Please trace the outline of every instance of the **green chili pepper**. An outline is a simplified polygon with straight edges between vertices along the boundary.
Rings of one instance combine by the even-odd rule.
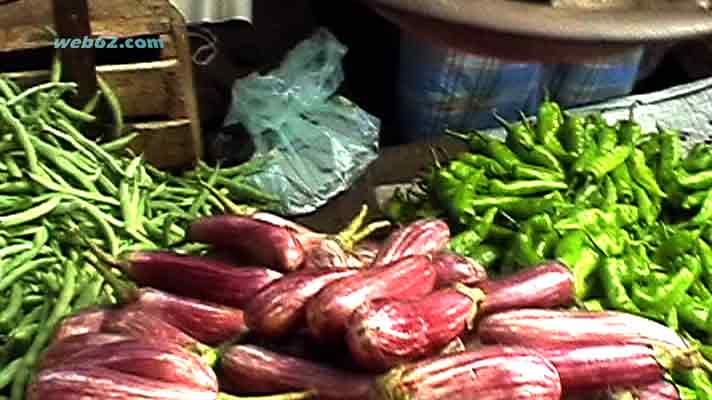
[[[557,157],[545,147],[541,145],[535,145],[531,150],[522,157],[526,162],[540,166],[549,169],[562,173],[564,169],[561,163]]]
[[[585,141],[586,145],[581,155],[575,160],[573,167],[573,171],[578,174],[583,174],[591,163],[600,155],[595,139],[599,126],[591,123],[587,123],[584,130]]]
[[[634,146],[636,145],[642,136],[642,127],[637,123],[630,119],[621,122],[618,131],[620,142],[623,144]]]
[[[638,221],[639,217],[639,208],[632,205],[622,204],[617,204],[611,207],[611,211],[615,213],[616,217],[616,225],[620,227],[625,227],[633,224]]]
[[[706,303],[712,300],[712,292],[706,287],[704,283],[700,281],[696,281],[690,288],[690,293],[694,296],[700,299],[701,301]],[[707,274],[708,272],[703,269],[703,274]]]
[[[611,172],[611,176],[616,186],[617,192],[619,196],[623,201],[627,202],[631,201],[634,197],[632,186],[634,184],[632,179],[629,174],[628,169],[625,162],[617,167]]]
[[[535,244],[534,249],[538,256],[542,259],[548,259],[552,256],[559,241],[560,237],[556,231],[551,231],[547,232],[544,232],[537,234],[535,232],[534,239]]]
[[[542,167],[519,164],[514,167],[512,174],[514,178],[524,180],[526,179],[548,181],[564,181],[565,177],[563,173],[543,168]]]
[[[660,155],[660,162],[658,171],[658,175],[662,182],[669,182],[673,180],[673,172],[677,169],[681,162],[682,154],[683,150],[679,132],[667,129],[663,129],[659,127]]]
[[[600,299],[592,299],[588,300],[583,303],[583,307],[586,311],[595,312],[601,312],[605,310],[605,309]],[[615,399],[618,400],[623,400],[621,399]]]
[[[684,169],[689,172],[698,172],[712,169],[712,147],[702,143],[698,143],[693,147],[688,155],[682,163]]]
[[[607,258],[602,261],[599,270],[600,276],[600,280],[603,286],[607,301],[615,309],[632,313],[637,313],[641,311],[634,303],[627,293],[621,278],[622,272],[625,266],[623,260],[618,258]]]
[[[466,180],[472,175],[482,171],[479,169],[475,168],[468,164],[462,161],[458,160],[454,160],[449,163],[447,168],[457,179],[462,180]]]
[[[645,155],[640,149],[634,149],[627,161],[627,165],[632,178],[651,195],[657,197],[664,198],[667,196],[658,185],[653,172],[646,164]]]
[[[678,316],[684,325],[688,326],[697,331],[708,333],[706,321],[708,320],[709,312],[709,307],[697,301],[691,297],[683,294],[681,301],[677,304]]]
[[[643,153],[645,157],[648,161],[655,159],[659,155],[660,151],[660,145],[658,135],[653,135],[647,137],[644,142],[640,143],[638,147]]]
[[[686,196],[682,203],[682,207],[685,209],[691,209],[700,206],[705,200],[709,196],[709,191],[705,190],[701,190],[690,194]]]
[[[561,197],[560,192],[553,192],[544,196],[535,198],[514,198],[518,200],[511,202],[493,203],[489,206],[497,206],[504,212],[514,217],[525,219],[540,213],[549,213],[553,212],[558,208],[562,208],[568,206]]]
[[[574,157],[578,157],[582,155],[587,144],[585,130],[586,121],[585,117],[576,115],[566,115],[563,128],[562,129],[562,143],[567,151],[571,153]]]
[[[593,200],[596,194],[600,192],[599,186],[592,183],[588,183],[577,191],[575,195],[574,202],[577,206],[584,207],[594,205],[591,203],[595,203]]]
[[[502,176],[506,175],[507,171],[504,167],[495,160],[486,156],[479,154],[465,153],[461,153],[457,159],[462,161],[476,168],[484,169],[488,175],[495,176]]]
[[[484,151],[501,165],[508,170],[510,170],[517,164],[521,163],[521,162],[515,153],[507,147],[508,146],[496,138],[490,137],[486,137],[484,134],[478,133],[476,134],[484,141],[485,147]]]
[[[453,173],[445,169],[438,170],[434,179],[435,193],[440,201],[446,203],[454,196],[458,189],[463,183],[455,177]]]
[[[531,228],[535,232],[549,232],[553,230],[553,222],[550,215],[545,213],[541,213],[533,216],[526,221],[525,224],[526,226]]]
[[[473,230],[467,230],[463,232],[458,234],[451,239],[449,243],[449,249],[459,254],[470,257],[472,253],[483,240],[484,238],[477,231]]]
[[[689,257],[690,262],[694,262],[688,267],[683,267],[674,275],[664,285],[658,286],[648,295],[653,298],[652,304],[646,304],[650,308],[667,312],[671,307],[675,307],[685,299],[685,294],[693,284],[696,278],[696,273],[695,269],[700,270],[699,261],[694,261],[696,257]]]
[[[518,181],[513,181],[506,183],[496,179],[492,179],[489,183],[489,189],[491,194],[498,195],[505,195],[518,196],[543,193],[558,190],[564,190],[568,188],[567,183],[556,181],[536,181],[532,180]]]
[[[633,192],[640,212],[640,216],[643,222],[649,225],[653,224],[657,220],[658,216],[657,209],[653,204],[653,203],[644,189],[637,185],[633,185]]]
[[[604,199],[603,203],[605,208],[609,208],[615,205],[618,201],[617,188],[613,180],[609,175],[604,178]]]
[[[692,226],[700,226],[709,223],[712,218],[712,189],[710,189],[707,194],[698,213],[694,217],[688,221],[687,225]]]
[[[664,265],[685,254],[692,251],[696,246],[699,247],[698,238],[701,236],[699,231],[678,230],[659,245],[655,252],[655,258],[658,264]]]
[[[679,184],[686,188],[690,189],[699,190],[706,190],[712,188],[712,170],[705,171],[693,174],[689,174],[681,172],[678,175],[678,180]]]
[[[520,266],[533,266],[543,261],[544,259],[538,255],[531,237],[525,233],[518,233],[515,237],[512,249],[514,252],[514,262]]]
[[[476,196],[471,199],[470,206],[476,211],[480,211],[488,209],[492,207],[498,207],[503,210],[509,210],[510,208],[520,204],[520,202],[529,201],[520,197],[510,196]]]
[[[471,251],[470,257],[476,262],[486,267],[492,266],[498,260],[502,257],[502,250],[498,247],[493,245],[487,244],[480,244]]]
[[[693,388],[699,400],[708,400],[712,395],[712,384],[705,370],[701,368],[685,369],[679,368],[673,370],[673,378],[677,381],[688,387]]]
[[[537,119],[536,132],[537,140],[556,156],[566,156],[567,154],[557,137],[559,130],[563,124],[564,120],[561,110],[558,104],[552,101],[546,100],[540,104],[537,115]]]
[[[600,179],[605,175],[612,171],[625,162],[631,154],[631,146],[621,145],[605,151],[601,151],[600,156],[591,160],[587,167],[585,168],[585,172],[592,174],[596,179]]]
[[[618,143],[618,135],[615,129],[611,127],[606,124],[602,126],[596,133],[596,140],[600,153],[604,154],[609,152],[616,148],[616,146]],[[630,146],[624,146],[627,147],[632,147]]]
[[[564,234],[561,240],[555,250],[555,258],[571,268],[574,266],[581,256],[584,249],[588,242],[588,238],[584,232],[580,230],[573,230]]]
[[[476,213],[472,205],[473,198],[476,196],[476,188],[472,185],[468,183],[461,183],[456,190],[449,202],[447,207],[451,214],[464,223],[466,221]]]
[[[712,287],[712,248],[705,241],[701,239],[697,239],[696,242],[697,250],[697,254],[700,258],[702,266],[702,277],[705,283],[708,287]]]

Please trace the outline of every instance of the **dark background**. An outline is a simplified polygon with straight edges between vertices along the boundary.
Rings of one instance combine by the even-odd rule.
[[[356,0],[294,0],[287,2],[279,0],[259,0],[254,2],[253,26],[241,23],[232,23],[209,26],[219,39],[219,56],[207,67],[195,66],[204,127],[210,132],[218,131],[229,103],[231,86],[234,79],[254,71],[265,71],[277,64],[286,51],[308,36],[317,26],[326,26],[350,49],[344,60],[346,80],[341,90],[345,95],[382,121],[382,145],[396,144],[397,130],[395,123],[396,100],[395,96],[398,62],[399,30]],[[698,41],[676,45],[669,51],[652,74],[637,85],[635,93],[651,92],[712,75],[712,51],[708,42]],[[239,131],[233,131],[233,138],[241,138]]]

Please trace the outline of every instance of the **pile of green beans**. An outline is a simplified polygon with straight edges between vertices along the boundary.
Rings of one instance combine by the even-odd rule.
[[[395,221],[406,222],[425,217],[443,217],[448,219],[455,234],[450,243],[451,250],[470,257],[486,266],[492,275],[504,274],[554,258],[564,263],[573,271],[575,294],[580,307],[592,310],[612,309],[642,316],[664,323],[696,345],[712,362],[712,168],[712,146],[700,142],[685,154],[679,132],[661,127],[647,134],[632,117],[611,124],[598,114],[584,116],[563,113],[555,102],[547,101],[541,105],[535,124],[525,118],[516,123],[501,121],[508,133],[505,141],[477,132],[469,134],[450,133],[468,142],[470,150],[433,167],[418,183],[417,190],[397,193],[384,211]],[[712,383],[692,388],[712,396]]]
[[[72,108],[61,97],[75,89],[75,84],[53,81],[23,90],[12,81],[0,77],[0,399],[6,393],[13,400],[22,399],[35,364],[50,340],[58,323],[64,316],[87,307],[116,303],[116,297],[95,266],[98,261],[83,246],[87,239],[115,257],[130,251],[168,248],[187,253],[201,252],[200,245],[184,242],[185,227],[189,221],[202,216],[223,212],[227,206],[236,207],[233,200],[260,206],[269,204],[274,198],[245,183],[245,177],[260,168],[263,160],[225,169],[211,168],[201,163],[193,170],[179,176],[160,171],[129,150],[129,145],[137,136],[132,134],[101,144],[84,135],[95,118],[91,113],[100,97],[113,97],[103,84],[104,95],[94,99],[83,109]],[[73,237],[78,228],[83,238]],[[111,113],[120,116],[120,110]]]

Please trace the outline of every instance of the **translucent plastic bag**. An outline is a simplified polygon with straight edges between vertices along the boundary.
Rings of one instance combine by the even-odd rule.
[[[288,215],[304,214],[316,210],[330,199],[351,186],[378,155],[378,136],[380,121],[346,99],[334,94],[343,80],[341,61],[347,50],[328,30],[321,29],[289,52],[281,65],[266,75],[252,75],[237,81],[233,88],[233,100],[224,125],[242,124],[253,138],[257,156],[277,153],[267,168],[251,178],[255,184],[279,196],[280,200],[279,211]]]

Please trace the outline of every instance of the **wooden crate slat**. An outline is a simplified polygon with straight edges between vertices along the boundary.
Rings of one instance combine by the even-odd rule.
[[[111,86],[121,103],[124,116],[128,118],[159,116],[171,118],[178,118],[189,117],[184,103],[185,96],[178,90],[179,65],[176,59],[143,63],[115,65],[106,65],[97,67],[97,71],[107,82]],[[46,81],[49,75],[49,71],[45,70],[2,74],[2,75],[14,80],[22,86],[30,86]]]
[[[126,37],[139,35],[169,32],[171,28],[169,15],[170,8],[167,2],[162,0],[90,0],[89,3],[92,31],[94,35]],[[44,27],[53,25],[51,2],[46,0],[22,0],[3,6],[0,15],[0,50],[25,49],[52,46]]]
[[[147,160],[159,168],[177,168],[195,163],[198,158],[196,148],[196,143],[193,138],[191,122],[188,118],[179,120],[129,124],[129,131],[134,131],[142,133],[134,141],[131,146],[137,153],[143,153]]]

